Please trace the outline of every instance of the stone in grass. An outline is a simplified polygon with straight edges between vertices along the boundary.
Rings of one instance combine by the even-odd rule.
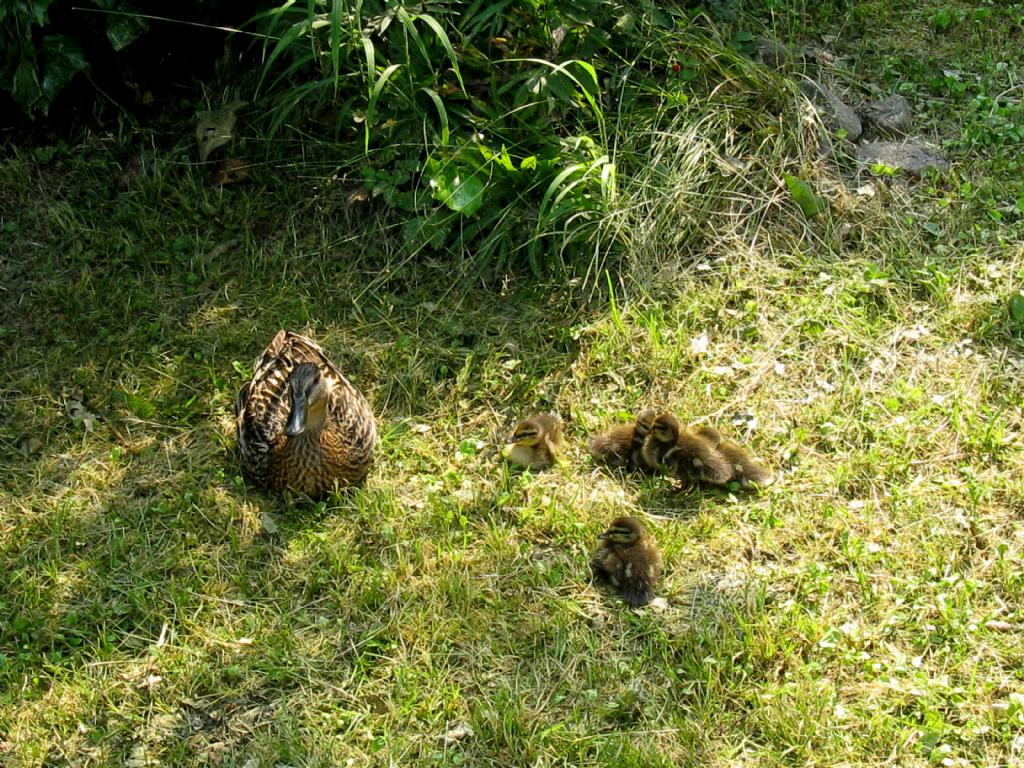
[[[913,115],[909,103],[902,95],[894,94],[871,103],[866,110],[866,115],[872,129],[880,135],[891,136],[902,136],[907,134],[911,126]]]
[[[857,147],[856,156],[859,163],[865,166],[872,166],[878,164],[901,170],[912,176],[920,176],[930,170],[945,172],[949,170],[949,161],[935,150],[913,141],[896,142],[892,141],[878,141],[876,142],[866,142]]]
[[[807,78],[800,85],[801,90],[814,106],[823,123],[833,134],[837,134],[841,131],[845,132],[845,138],[852,142],[856,142],[862,134],[862,124],[855,111],[840,99],[831,89],[817,81]]]
[[[794,57],[791,51],[784,45],[772,39],[760,37],[756,39],[756,56],[758,60],[766,66],[773,69],[780,69],[791,62]]]

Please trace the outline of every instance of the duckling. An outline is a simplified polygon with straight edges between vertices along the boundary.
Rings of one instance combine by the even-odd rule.
[[[774,483],[774,476],[771,470],[753,457],[747,449],[738,443],[728,438],[722,438],[715,447],[718,452],[722,454],[732,467],[732,476],[730,480],[738,482],[743,490],[751,490],[757,487],[763,488]]]
[[[557,459],[562,446],[562,418],[554,413],[538,413],[522,420],[518,423],[508,441],[507,458],[512,464],[533,470],[545,469],[551,466]]]
[[[662,558],[653,539],[646,531],[638,517],[625,516],[614,519],[608,529],[597,538],[601,541],[591,557],[591,566],[596,576],[606,578],[616,587],[620,589],[627,604],[633,607],[644,606],[655,598],[654,589],[660,580],[663,568]]]
[[[733,467],[733,474],[731,481],[737,481],[743,489],[750,490],[756,487],[765,487],[774,483],[774,476],[771,470],[753,457],[747,449],[735,441],[723,437],[715,428],[705,425],[694,427],[694,431],[706,437],[715,449],[720,452]]]
[[[365,398],[327,357],[321,347],[306,337],[281,329],[254,365],[254,377],[239,390],[235,407],[238,450],[244,470],[258,485],[273,491],[291,489],[315,498],[324,496],[336,487],[356,484],[365,477],[372,462],[377,433],[374,416]]]
[[[656,472],[658,467],[647,463],[643,456],[642,447],[656,416],[654,409],[644,408],[638,413],[634,423],[617,425],[603,433],[592,437],[589,442],[589,449],[594,458],[616,468],[625,468],[652,474]]]
[[[644,459],[648,464],[666,468],[670,475],[682,483],[689,481],[702,481],[723,486],[732,478],[733,468],[723,454],[716,449],[714,437],[702,430],[694,430],[682,425],[673,414],[663,413],[656,418],[642,449]]]

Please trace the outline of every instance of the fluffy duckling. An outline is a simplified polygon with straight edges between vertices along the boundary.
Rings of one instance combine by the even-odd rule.
[[[715,429],[709,426],[700,426],[693,430],[706,438],[718,452],[722,454],[732,467],[732,476],[729,480],[738,482],[743,489],[750,490],[756,487],[764,487],[773,483],[774,476],[771,470],[755,459],[746,448],[731,439],[725,438]]]
[[[657,471],[658,466],[648,464],[643,455],[643,446],[657,415],[652,408],[645,408],[638,413],[634,423],[617,425],[603,433],[592,437],[589,442],[590,452],[594,458],[613,467],[634,470],[652,474]]]
[[[533,470],[547,469],[555,462],[562,447],[562,420],[556,413],[539,413],[522,420],[516,426],[508,441],[506,456],[509,462],[517,466]]]
[[[634,608],[651,602],[655,596],[654,589],[660,580],[663,568],[662,558],[653,539],[646,531],[638,517],[624,516],[614,519],[608,529],[598,537],[600,543],[592,555],[591,566],[596,576],[608,579],[620,591],[626,603]]]
[[[694,430],[682,425],[673,414],[663,413],[656,418],[642,449],[644,460],[652,466],[664,466],[671,476],[683,483],[697,481],[721,485],[728,483],[733,478],[733,468],[722,452],[715,447],[715,439],[703,430]]]

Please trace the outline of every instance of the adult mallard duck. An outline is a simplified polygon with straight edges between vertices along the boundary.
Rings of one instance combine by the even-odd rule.
[[[327,357],[320,346],[308,338],[282,329],[254,364],[254,376],[239,391],[236,401],[236,433],[239,452],[245,472],[258,484],[273,491],[289,489],[320,498],[335,488],[357,483],[365,477],[372,462],[376,438],[376,423],[368,402]]]

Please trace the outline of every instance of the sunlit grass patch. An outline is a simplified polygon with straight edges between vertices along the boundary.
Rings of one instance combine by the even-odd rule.
[[[784,167],[805,152],[803,130],[723,141],[734,125],[714,115],[701,124],[660,117],[663,136],[644,123],[621,144],[637,168],[608,226],[634,238],[620,265],[539,279],[517,271],[480,275],[430,259],[404,261],[377,214],[349,218],[343,231],[296,178],[213,193],[186,170],[153,169],[141,189],[118,192],[113,216],[104,197],[110,160],[5,161],[3,197],[30,211],[7,236],[25,258],[0,257],[3,302],[0,409],[0,752],[18,765],[451,764],[489,765],[1004,764],[1020,753],[1024,478],[1021,336],[1007,313],[1007,297],[1024,282],[1020,226],[1012,219],[995,220],[951,178],[887,186],[806,221],[779,181]],[[382,440],[367,483],[317,503],[262,494],[248,485],[233,454],[233,400],[256,355],[281,325],[312,334],[366,393],[379,417]],[[757,493],[707,488],[674,494],[665,478],[633,477],[595,464],[585,438],[651,403],[746,442],[778,472],[778,484]],[[665,555],[664,606],[632,613],[590,576],[588,552],[612,516],[642,515]],[[565,460],[546,472],[519,472],[502,463],[499,450],[519,414],[554,409],[566,419]],[[997,164],[961,155],[963,166],[1014,189]],[[814,167],[823,189],[838,189],[838,176]],[[71,202],[51,193],[57,183],[76,192]],[[935,108],[928,114],[945,126],[956,116]],[[739,173],[732,149],[752,164]]]

